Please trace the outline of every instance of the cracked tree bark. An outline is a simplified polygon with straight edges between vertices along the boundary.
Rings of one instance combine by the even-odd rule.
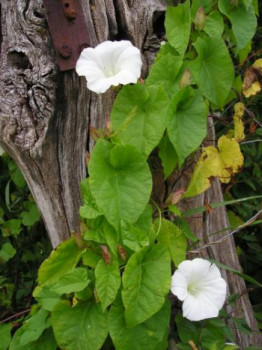
[[[68,237],[71,231],[79,231],[79,217],[78,212],[81,201],[79,187],[79,182],[85,175],[85,158],[86,150],[92,150],[93,143],[88,134],[89,126],[103,127],[111,109],[116,94],[111,91],[99,96],[87,90],[84,78],[80,79],[73,71],[62,73],[58,71],[51,39],[48,29],[45,10],[41,0],[1,0],[1,33],[0,96],[0,142],[18,164],[24,175],[43,217],[53,248]],[[145,77],[159,47],[163,32],[162,21],[167,1],[163,0],[89,0],[81,0],[88,28],[92,47],[105,40],[115,40],[128,39],[143,52],[143,77]],[[221,209],[197,220],[191,220],[192,228],[200,238],[204,238],[205,243],[211,240],[205,233],[216,231],[228,225],[225,210]],[[224,249],[216,245],[201,253],[213,257],[230,266],[240,269],[232,237],[224,243]],[[234,311],[240,316],[246,319],[254,330],[258,330],[247,293],[240,300],[241,310]],[[202,204],[206,195],[210,201],[220,201],[222,197],[220,185],[216,181],[211,191],[183,204],[187,207]],[[235,330],[236,339],[244,347],[248,345],[259,345],[262,341],[257,332],[250,337],[244,336]],[[243,281],[227,272],[226,277],[228,279],[231,291],[241,294],[246,289]]]

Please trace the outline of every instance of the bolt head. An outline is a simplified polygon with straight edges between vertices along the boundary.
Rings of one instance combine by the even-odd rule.
[[[66,44],[62,44],[64,45],[61,45],[58,51],[59,55],[64,58],[68,58],[70,57],[72,53],[72,49]]]

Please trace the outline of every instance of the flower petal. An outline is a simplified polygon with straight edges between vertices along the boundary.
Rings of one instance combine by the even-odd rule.
[[[179,264],[178,268],[181,272],[185,276],[189,279],[197,280],[201,279],[207,274],[211,264],[209,261],[199,258],[197,258],[190,261],[191,260],[186,260]]]
[[[209,268],[208,273],[204,275],[203,281],[208,282],[212,282],[212,280],[217,280],[215,279],[221,278],[221,274],[218,268],[215,264],[212,264]]]
[[[102,70],[108,74],[111,74],[111,76],[118,74],[121,69],[120,64],[119,66],[118,61],[120,57],[125,50],[129,48],[133,49],[138,50],[140,57],[140,53],[138,49],[134,47],[130,41],[126,41],[122,40],[123,41],[106,41],[100,44],[94,49],[96,53],[100,60],[100,65]]]
[[[142,62],[140,54],[140,51],[135,47],[129,47],[120,55],[116,64],[122,69],[120,70],[128,70],[133,73],[136,78],[136,81],[140,76],[141,72]]]
[[[123,85],[131,83],[136,83],[137,81],[137,77],[131,72],[127,70],[121,70],[118,74],[114,76],[109,78],[112,83],[110,84],[112,85],[116,85],[123,84]]]
[[[115,64],[119,58],[125,50],[131,47],[131,48],[135,48],[130,41],[123,40],[121,41],[106,41],[98,45],[95,49],[97,54],[106,65],[108,59],[112,60]]]
[[[192,321],[199,321],[205,319],[216,317],[218,316],[219,312],[219,308],[208,298],[203,294],[200,294],[196,296],[188,295],[188,296],[183,303],[182,308],[183,312],[183,316]]]
[[[206,275],[209,271],[211,264],[209,261],[201,258],[196,258],[191,261],[192,262],[192,266],[191,268],[194,274],[195,275],[199,275],[199,277],[206,276]]]
[[[96,74],[100,74],[100,75],[104,76],[104,73],[102,69],[101,70],[102,65],[99,57],[93,48],[87,48],[82,51],[82,52],[77,62],[76,67],[76,71],[78,75],[83,76],[88,76],[92,71],[92,73],[96,72]]]
[[[219,309],[220,310],[225,302],[227,290],[227,285],[224,279],[223,278],[219,278],[217,279],[212,281],[212,283],[208,285],[203,286],[202,293],[203,294],[215,304]]]
[[[87,85],[88,89],[89,89],[94,92],[99,93],[97,94],[103,93],[108,90],[111,85],[107,78],[100,78],[102,79],[97,79],[89,81],[87,81]]]
[[[177,269],[172,277],[171,290],[172,293],[178,297],[178,299],[182,301],[186,299],[188,295],[187,287],[188,285],[188,281],[186,277],[178,270]]]

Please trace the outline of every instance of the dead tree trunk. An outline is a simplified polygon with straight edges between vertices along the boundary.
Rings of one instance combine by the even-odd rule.
[[[85,80],[78,77],[74,71],[63,73],[59,72],[55,60],[55,55],[46,19],[46,14],[41,0],[1,0],[1,33],[0,98],[0,142],[18,164],[24,175],[41,212],[53,247],[68,237],[72,231],[79,231],[79,217],[78,212],[81,201],[79,187],[79,182],[85,175],[85,153],[92,148],[92,141],[88,135],[89,126],[102,127],[110,112],[115,95],[112,91],[99,96],[87,91]],[[128,39],[143,52],[143,77],[147,75],[148,68],[160,46],[161,34],[163,34],[163,17],[167,2],[166,0],[108,0],[94,1],[81,0],[92,46],[106,40],[115,40]],[[195,220],[191,225],[199,225],[195,231],[198,235],[218,230],[228,223],[225,212],[222,208],[196,224]],[[227,250],[215,245],[206,253],[210,256],[217,258],[222,262],[239,269],[239,265],[232,237],[225,243]],[[247,319],[254,330],[258,330],[248,297],[246,294],[241,300],[239,316]],[[245,284],[234,276],[227,274],[230,290],[241,294],[245,288]],[[258,345],[261,339],[255,332],[249,339],[236,330],[237,340],[244,345]],[[210,201],[221,201],[221,192],[220,185],[216,183],[207,195]],[[204,194],[193,200],[192,205],[203,204]]]
[[[190,254],[192,258],[198,256],[205,258],[210,258],[216,260],[241,272],[241,267],[236,252],[236,248],[233,236],[226,237],[230,232],[224,228],[230,227],[226,212],[225,207],[221,207],[189,218],[189,223],[192,231],[198,238],[200,242],[196,248]],[[237,330],[232,322],[229,322],[237,344],[240,344],[243,349],[251,345],[262,345],[262,337],[259,332],[257,323],[249,298],[247,289],[244,280],[231,272],[225,270],[221,272],[228,283],[228,289],[229,295],[236,293],[239,297],[234,308],[227,305],[227,311],[232,317],[245,319],[254,332],[249,336],[242,334]],[[205,192],[195,197],[189,198],[181,202],[181,210],[184,211],[206,205],[208,203],[214,203],[223,202],[223,196],[219,180],[215,179],[210,188]],[[191,166],[191,170],[187,168],[187,174],[181,177],[181,174],[175,174],[177,178],[174,178],[175,185],[174,188],[186,188],[193,170]],[[210,119],[208,125],[208,131],[207,140],[215,140],[215,136],[212,119]],[[214,141],[208,143],[214,146]],[[179,177],[179,181],[175,180]]]

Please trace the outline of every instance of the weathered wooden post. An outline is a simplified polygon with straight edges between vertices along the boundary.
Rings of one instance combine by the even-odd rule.
[[[89,127],[103,127],[111,109],[116,94],[111,91],[101,95],[97,95],[87,90],[84,78],[79,78],[73,69],[76,58],[82,48],[88,45],[93,47],[102,41],[128,39],[141,50],[143,57],[143,77],[146,77],[149,68],[159,48],[163,33],[163,21],[167,0],[89,0],[76,1],[45,0],[46,9],[42,0],[1,0],[1,53],[0,76],[0,143],[16,161],[24,175],[40,210],[53,247],[70,236],[70,232],[79,230],[79,208],[81,201],[79,187],[79,182],[86,174],[85,154],[91,148],[93,142],[89,135]],[[207,234],[228,226],[225,210],[221,208],[190,222],[192,229],[205,244],[215,239]],[[230,273],[225,273],[231,293],[238,293],[242,295],[234,312],[239,317],[245,318],[254,330],[258,330],[244,282]],[[232,236],[221,245],[212,245],[200,254],[209,256],[237,269],[240,268],[233,240]],[[214,202],[223,200],[219,182],[214,182],[212,188],[204,194],[183,203],[184,208],[195,207],[204,203],[205,198]],[[254,332],[249,338],[235,330],[236,340],[243,346],[262,344],[260,335]],[[49,11],[51,35],[47,22],[47,10]],[[181,182],[186,182],[187,178],[182,178]]]

